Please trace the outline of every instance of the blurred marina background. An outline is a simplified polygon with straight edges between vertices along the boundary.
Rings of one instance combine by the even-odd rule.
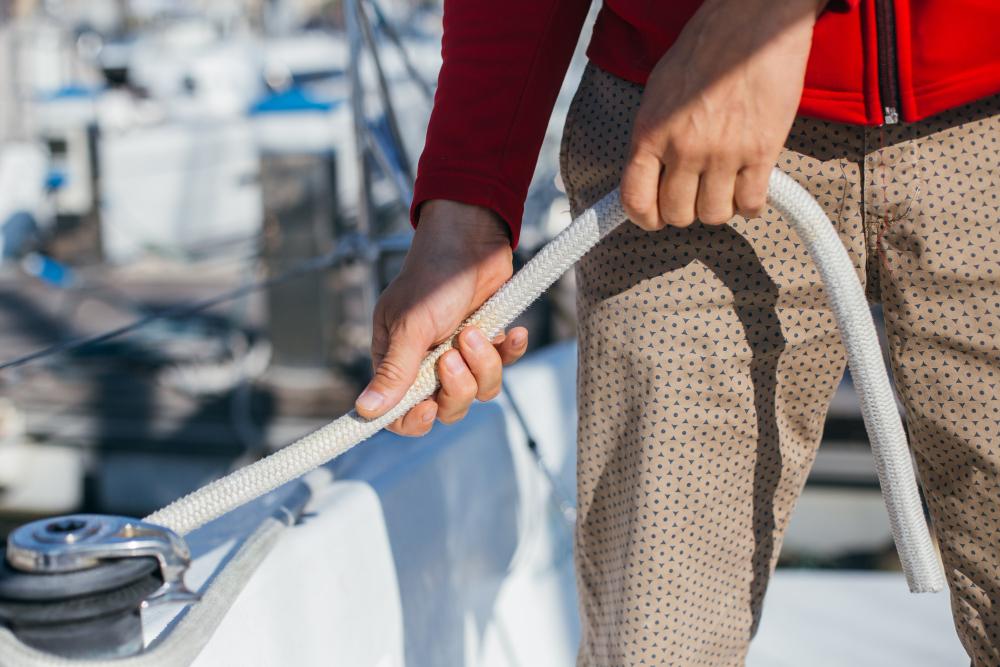
[[[397,272],[412,233],[407,218],[416,158],[420,155],[440,60],[441,6],[428,2],[349,3],[303,0],[228,2],[73,0],[69,2],[9,3],[0,37],[0,328],[4,362],[35,350],[103,331],[256,281],[278,279],[280,285],[183,316],[160,319],[130,334],[3,371],[6,453],[22,465],[47,451],[45,470],[64,469],[66,480],[38,487],[45,503],[8,488],[0,503],[6,522],[74,508],[142,515],[244,461],[288,443],[347,410],[368,375],[371,309],[377,295]],[[556,170],[560,125],[555,116],[528,204],[525,239],[517,255],[521,263],[570,221]],[[572,285],[528,313],[534,348],[574,335]],[[346,252],[346,261],[287,280],[286,272]],[[563,117],[571,91],[568,86],[559,108]]]
[[[148,324],[104,342],[64,350],[0,372],[0,535],[31,518],[82,511],[141,516],[306,434],[348,410],[371,371],[368,350],[373,302],[397,272],[412,234],[407,217],[414,173],[431,108],[440,56],[442,7],[436,0],[3,0],[0,14],[0,363],[140,320]],[[794,595],[828,580],[793,578],[817,570],[845,571],[897,573],[899,566],[860,412],[848,376],[833,401],[819,456],[786,537],[781,566],[802,571],[782,575],[776,589],[792,591],[773,605],[791,619],[801,615]],[[570,222],[556,159],[564,117],[584,64],[582,39],[553,115],[530,191],[516,263],[521,264]],[[524,315],[534,349],[559,358],[559,386],[572,397],[573,279],[568,275]],[[572,522],[572,428],[556,462],[542,472],[560,491],[558,507]],[[927,632],[929,664],[946,664],[960,654],[940,595],[934,608],[944,626]],[[788,645],[766,616],[756,665],[796,664],[779,655]],[[185,305],[267,280],[273,284],[203,308]],[[555,564],[566,574],[567,533]],[[572,399],[559,407],[572,424]],[[858,602],[843,588],[844,610]],[[562,633],[571,645],[575,625]]]

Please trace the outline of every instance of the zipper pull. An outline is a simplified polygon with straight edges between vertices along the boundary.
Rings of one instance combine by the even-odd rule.
[[[899,123],[899,118],[898,113],[896,109],[892,107],[885,107],[883,111],[884,113],[884,125],[893,125]]]

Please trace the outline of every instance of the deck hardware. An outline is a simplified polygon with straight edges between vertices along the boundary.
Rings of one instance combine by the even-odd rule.
[[[191,559],[186,543],[171,530],[127,517],[79,514],[30,522],[9,534],[6,549],[0,549],[0,624],[7,626],[22,643],[46,652],[69,658],[119,658],[143,652],[141,609],[153,602],[192,603],[200,598],[185,586],[183,578]]]
[[[163,584],[142,606],[157,602],[196,602],[200,597],[185,586],[183,578],[191,559],[190,551],[181,537],[168,529],[127,517],[87,514],[77,514],[36,521],[17,528],[8,536],[7,561],[13,568],[26,572],[41,573],[61,573],[78,571],[94,567],[104,560],[132,557],[155,557],[159,563]]]

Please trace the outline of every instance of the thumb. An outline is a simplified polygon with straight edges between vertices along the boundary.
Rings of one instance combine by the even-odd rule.
[[[392,333],[384,356],[379,361],[372,380],[356,401],[355,406],[361,416],[370,419],[382,416],[398,403],[415,380],[421,363],[428,350],[429,344],[422,336],[409,335],[401,328]]]

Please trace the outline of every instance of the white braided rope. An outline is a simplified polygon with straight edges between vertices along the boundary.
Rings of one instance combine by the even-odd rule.
[[[398,405],[380,418],[369,420],[352,411],[324,427],[269,456],[206,485],[147,517],[145,521],[166,527],[182,535],[338,456],[378,432],[432,394],[438,388],[437,361],[451,346],[457,332],[432,351],[422,362],[416,380]],[[547,245],[492,297],[462,324],[459,329],[475,324],[491,339],[498,334],[606,234],[627,219],[616,190],[583,214]]]
[[[771,174],[767,200],[796,231],[812,257],[822,280],[842,338],[872,448],[897,549],[911,592],[936,592],[944,587],[944,576],[925,519],[903,425],[893,396],[867,299],[851,261],[834,227],[814,198],[787,175],[776,169]]]
[[[792,180],[775,170],[770,183],[769,200],[799,233],[817,263],[845,342],[872,442],[894,535],[910,587],[915,592],[941,590],[943,579],[923,516],[905,439],[886,376],[867,303],[845,249],[819,205]],[[146,517],[145,521],[166,527],[182,535],[336,457],[370,437],[431,395],[438,388],[437,361],[451,346],[457,332],[427,355],[420,367],[417,378],[400,403],[379,419],[365,420],[354,411],[277,452],[209,484]],[[499,333],[604,236],[627,219],[616,190],[579,217],[545,247],[458,329],[476,324],[490,339]]]

